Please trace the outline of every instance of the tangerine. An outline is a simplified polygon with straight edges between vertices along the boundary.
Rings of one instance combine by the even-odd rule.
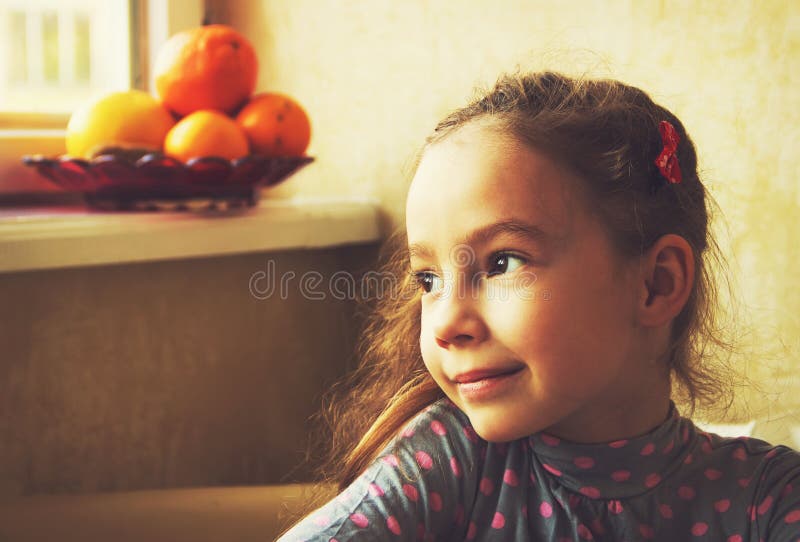
[[[188,115],[176,123],[172,129],[167,133],[164,144],[165,153],[185,162],[193,158],[208,156],[217,156],[231,160],[247,155],[249,151],[249,146],[247,138],[241,127],[231,118],[216,110],[199,110]]]
[[[257,79],[258,61],[253,45],[242,35],[228,25],[215,24],[192,29],[174,34],[159,50],[154,66],[154,85],[157,95],[168,108],[182,116],[203,109],[217,109],[231,114],[253,93]]]
[[[302,156],[310,143],[311,128],[308,116],[300,104],[291,97],[278,93],[262,93],[254,96],[249,100],[237,115],[236,120],[243,128],[247,135],[253,152],[269,156]]]
[[[175,119],[152,95],[140,90],[130,90],[107,94],[84,104],[74,111],[68,122],[65,141],[67,153],[72,156],[89,159],[100,149],[106,147],[139,148],[151,150],[161,150],[166,135],[175,123]]]

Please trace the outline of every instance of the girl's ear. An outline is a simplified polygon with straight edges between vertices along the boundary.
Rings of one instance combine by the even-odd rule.
[[[659,238],[647,252],[641,257],[640,294],[637,301],[637,310],[640,324],[647,327],[655,327],[667,324],[680,313],[690,295],[694,282],[695,264],[692,248],[683,237],[673,234],[666,234]]]

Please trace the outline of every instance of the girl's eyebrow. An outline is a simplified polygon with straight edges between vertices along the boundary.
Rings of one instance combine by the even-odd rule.
[[[473,246],[484,244],[501,234],[505,234],[517,238],[542,243],[548,240],[550,236],[539,226],[514,218],[509,218],[482,226],[470,232],[458,241],[457,245],[461,244]],[[408,258],[418,257],[420,258],[432,256],[433,250],[427,245],[423,243],[414,243],[408,246]]]

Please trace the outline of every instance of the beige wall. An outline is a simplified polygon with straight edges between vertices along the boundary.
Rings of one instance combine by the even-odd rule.
[[[721,240],[731,259],[739,284],[736,289],[744,304],[740,366],[770,393],[742,391],[738,406],[748,403],[755,414],[765,414],[772,403],[800,407],[800,347],[800,294],[793,267],[800,257],[800,167],[795,157],[800,149],[800,70],[800,6],[786,1],[586,1],[564,2],[520,0],[445,1],[421,0],[236,0],[208,0],[212,21],[232,23],[255,43],[261,63],[258,89],[286,92],[304,103],[314,124],[310,153],[318,158],[318,167],[305,169],[274,194],[363,194],[377,196],[386,206],[396,226],[402,222],[410,156],[440,116],[467,100],[474,86],[490,84],[501,70],[547,67],[572,71],[590,68],[594,75],[609,75],[643,87],[682,118],[699,149],[705,180],[724,211],[730,233]]]
[[[339,300],[328,294],[336,272],[349,271],[354,278],[370,268],[375,257],[374,244],[303,251],[288,251],[197,259],[0,274],[0,297],[3,313],[0,334],[0,500],[7,496],[165,488],[188,486],[261,484],[310,479],[307,468],[298,468],[307,449],[308,417],[318,409],[320,394],[352,365],[357,317],[352,299]],[[300,277],[312,270],[323,280],[300,287]],[[257,282],[257,296],[250,294],[250,277],[259,272],[267,274]],[[281,296],[278,279],[294,274]],[[276,291],[268,293],[269,276],[275,277]]]

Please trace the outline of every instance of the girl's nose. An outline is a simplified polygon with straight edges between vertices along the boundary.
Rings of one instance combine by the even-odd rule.
[[[454,293],[439,300],[437,305],[433,330],[434,336],[438,345],[443,348],[448,348],[452,346],[463,346],[479,344],[487,338],[488,334],[487,326],[478,309],[479,300],[473,299],[468,292],[466,296]]]

